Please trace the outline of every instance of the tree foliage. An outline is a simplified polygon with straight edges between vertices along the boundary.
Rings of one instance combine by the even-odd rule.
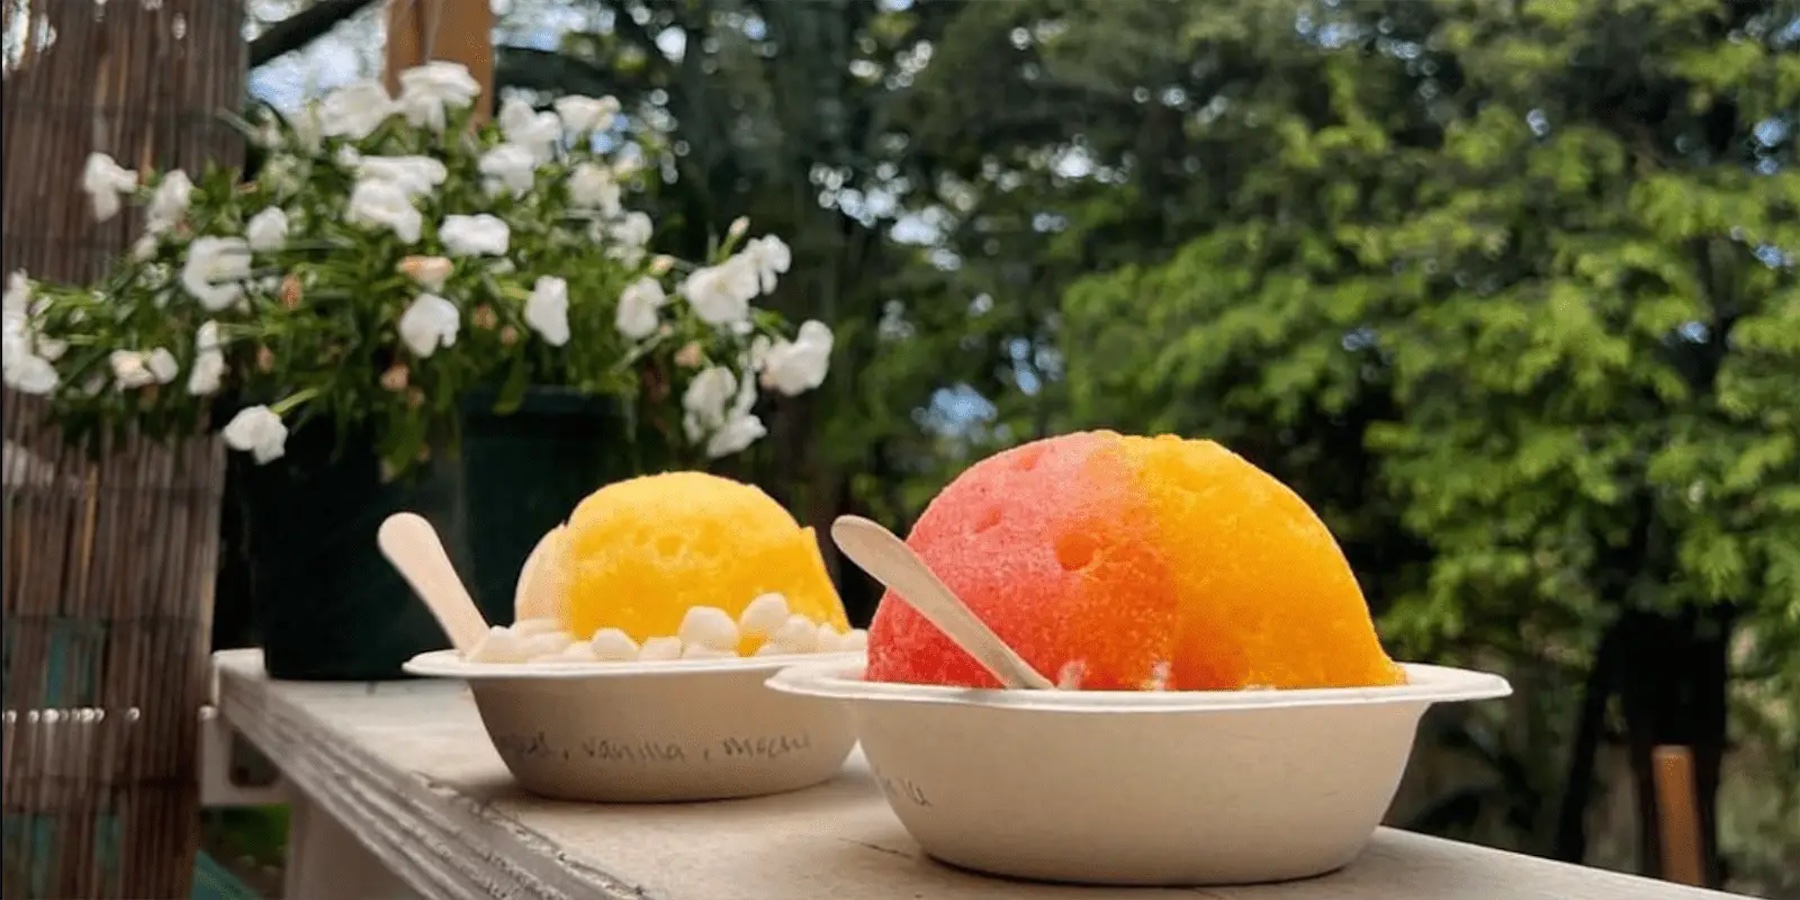
[[[1526,695],[1501,722],[1464,721],[1452,743],[1493,766],[1495,783],[1467,794],[1520,834],[1555,834],[1532,848],[1580,859],[1593,748],[1621,727],[1644,776],[1651,742],[1695,745],[1705,791],[1717,786],[1728,678],[1781,698],[1800,689],[1800,431],[1787,393],[1800,375],[1800,171],[1800,5],[1790,0],[1358,0],[973,0],[580,0],[593,23],[552,50],[501,48],[502,86],[617,94],[636,115],[671,129],[659,242],[675,254],[703,253],[719,224],[745,212],[795,245],[797,274],[775,300],[790,316],[826,318],[840,333],[832,382],[782,423],[755,473],[817,523],[843,511],[875,515],[899,527],[974,453],[1046,432],[1093,425],[1216,436],[1297,487],[1339,533],[1397,651],[1509,667]],[[843,577],[852,609],[874,599]]]
[[[1221,46],[1265,60],[1255,77],[1195,101],[1214,114],[1194,130],[1230,142],[1228,172],[1214,189],[1188,193],[1204,220],[1167,263],[1118,270],[1080,283],[1066,295],[1063,330],[1077,415],[1234,436],[1317,496],[1332,498],[1345,524],[1397,528],[1427,550],[1376,579],[1395,594],[1383,620],[1391,637],[1414,654],[1509,650],[1518,658],[1596,666],[1601,635],[1620,631],[1626,727],[1658,742],[1706,743],[1713,718],[1722,734],[1725,649],[1741,625],[1747,675],[1767,661],[1800,676],[1800,438],[1789,392],[1800,369],[1800,172],[1793,169],[1800,104],[1800,34],[1792,4],[1541,0],[1511,6],[1471,2],[1258,5],[1290,26],[1276,31],[1198,19],[1183,37],[1216,53]],[[1702,685],[1717,668],[1718,702],[1646,698],[1659,665]],[[1352,460],[1356,489],[1314,482]],[[1651,643],[1690,660],[1646,658]],[[1141,366],[1111,365],[1134,347]]]

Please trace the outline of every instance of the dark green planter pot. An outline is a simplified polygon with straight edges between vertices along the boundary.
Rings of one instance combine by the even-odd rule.
[[[454,563],[489,622],[510,623],[516,574],[542,534],[565,518],[580,499],[600,485],[634,474],[638,463],[612,405],[554,390],[533,390],[514,414],[493,416],[491,398],[475,396],[467,402],[460,454],[444,454],[414,477],[383,485],[376,460],[363,441],[336,457],[330,429],[310,427],[296,432],[284,460],[262,467],[235,453],[232,474],[240,503],[240,581],[247,591],[271,677],[301,680],[365,681],[403,678],[402,663],[419,653],[448,646],[448,638],[375,546],[376,529],[387,516],[405,510],[425,516],[438,530]]]
[[[239,509],[236,559],[268,673],[275,678],[303,680],[380,680],[402,677],[401,664],[418,653],[448,645],[441,628],[379,551],[375,539],[380,524],[394,512],[413,511],[433,522],[459,570],[468,570],[467,520],[453,464],[438,462],[413,476],[386,484],[379,479],[379,464],[366,441],[351,441],[338,456],[331,430],[316,424],[295,431],[284,458],[263,467],[244,454],[232,454],[231,471]]]
[[[506,416],[493,415],[491,398],[473,396],[466,408],[460,471],[466,507],[472,568],[464,576],[492,622],[511,622],[515,583],[523,564],[543,534],[565,520],[580,501],[601,486],[642,472],[642,450],[627,441],[625,423],[614,403],[548,388],[531,390],[519,408]]]

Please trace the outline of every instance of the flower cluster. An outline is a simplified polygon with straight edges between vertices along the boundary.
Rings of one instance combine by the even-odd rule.
[[[99,221],[141,205],[144,234],[101,282],[80,286],[41,284],[15,272],[5,291],[5,384],[18,391],[48,396],[57,421],[73,433],[132,427],[163,435],[191,431],[219,411],[226,443],[266,463],[282,456],[290,428],[318,418],[368,435],[392,471],[405,469],[454,436],[460,403],[473,391],[492,391],[505,412],[533,385],[559,386],[653,408],[668,402],[670,415],[634,417],[666,424],[671,444],[714,458],[739,452],[766,434],[758,414],[759,388],[790,396],[820,385],[833,347],[830,329],[810,320],[790,336],[779,316],[754,305],[790,269],[791,251],[772,235],[747,240],[746,222],[734,221],[711,259],[693,265],[651,252],[653,221],[625,204],[643,177],[629,128],[613,98],[563,97],[546,110],[509,98],[492,122],[470,126],[479,86],[460,65],[435,61],[401,74],[398,98],[374,80],[351,84],[283,120],[269,112],[241,125],[264,157],[251,181],[235,171],[137,173],[98,152],[89,157],[81,184]]]

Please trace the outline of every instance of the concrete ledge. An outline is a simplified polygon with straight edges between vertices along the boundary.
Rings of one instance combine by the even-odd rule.
[[[270,682],[256,650],[219,653],[221,715],[273,760],[300,797],[336,822],[416,896],[460,900],[506,897],[516,900],[842,900],[846,898],[929,898],[933,900],[1150,900],[1165,897],[1271,900],[1691,900],[1732,896],[1384,829],[1358,861],[1337,874],[1305,882],[1237,889],[1147,890],[1081,888],[1022,884],[970,875],[925,859],[891,814],[859,754],[836,780],[818,788],[776,797],[702,804],[628,806],[563,803],[537,799],[518,790],[489,742],[465,688],[457,682],[413,681],[372,685]],[[290,866],[330,865],[330,860],[297,859]],[[358,897],[398,896],[368,888]]]

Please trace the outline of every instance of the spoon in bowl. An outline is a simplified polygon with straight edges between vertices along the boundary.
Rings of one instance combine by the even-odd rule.
[[[489,631],[489,627],[454,568],[433,526],[420,515],[402,512],[388,517],[378,529],[377,542],[380,550],[420,597],[449,637],[454,648],[465,656],[471,653]]]
[[[850,560],[907,602],[1008,689],[1055,689],[1055,685],[1030,665],[988,627],[945,585],[904,541],[876,522],[856,516],[839,516],[830,530],[835,543]]]

